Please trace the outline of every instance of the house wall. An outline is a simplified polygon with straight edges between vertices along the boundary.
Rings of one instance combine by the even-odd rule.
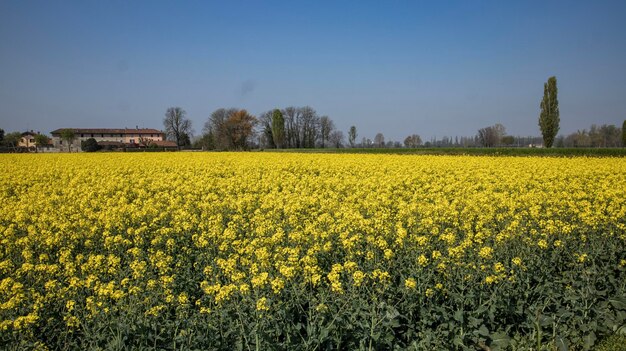
[[[142,137],[144,140],[163,141],[163,135],[159,133],[85,133],[76,133],[71,150],[74,151],[80,151],[81,142],[93,137],[97,142],[104,141],[109,141],[120,142],[128,144],[139,144]],[[59,135],[52,135],[52,142],[54,147],[63,150],[67,150],[68,147],[66,142],[62,140]]]
[[[23,147],[32,147],[36,146],[34,136],[30,135],[26,135],[21,137],[19,142],[18,145],[18,146]]]

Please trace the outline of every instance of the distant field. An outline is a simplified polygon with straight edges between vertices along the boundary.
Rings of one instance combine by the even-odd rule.
[[[409,149],[403,148],[344,148],[340,149],[332,148],[326,148],[324,149],[285,149],[281,150],[267,149],[264,151],[283,152],[316,153],[346,153],[369,154],[404,154],[427,155],[466,155],[519,156],[593,156],[600,157],[604,156],[615,157],[622,157],[626,156],[626,148],[520,148],[413,148]]]
[[[623,339],[606,336],[626,332],[626,158],[592,157],[545,157],[312,154],[260,152],[119,153],[0,154],[0,350],[157,350],[539,350],[590,349],[602,341],[609,350]]]

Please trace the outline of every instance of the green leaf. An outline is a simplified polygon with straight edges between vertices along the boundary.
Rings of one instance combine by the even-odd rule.
[[[567,351],[569,350],[568,345],[568,341],[560,335],[556,337],[555,341],[556,347],[557,347],[559,351]]]
[[[482,336],[487,337],[489,336],[489,331],[487,327],[483,324],[477,331],[478,334]]]
[[[618,310],[626,311],[626,298],[622,297],[620,298],[613,298],[609,299],[609,301],[614,308]]]
[[[465,346],[462,339],[459,335],[456,335],[453,340],[453,344],[456,346]]]
[[[596,340],[596,336],[594,332],[590,332],[592,333],[587,334],[584,339],[584,349],[586,350],[590,350],[594,345]]]
[[[463,323],[464,320],[463,315],[463,311],[461,310],[459,310],[454,313],[454,319],[459,322],[462,323]]]
[[[492,339],[492,343],[491,344],[502,348],[506,348],[510,343],[511,338],[510,338],[505,332],[501,331],[500,332],[496,332],[491,335],[490,338]]]

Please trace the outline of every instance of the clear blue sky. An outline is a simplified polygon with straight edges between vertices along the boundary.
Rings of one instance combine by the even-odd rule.
[[[277,107],[312,105],[320,115],[328,115],[345,134],[350,125],[356,125],[361,139],[381,132],[389,139],[402,141],[409,133],[419,133],[425,141],[434,136],[475,135],[476,129],[500,122],[511,135],[539,135],[537,121],[544,82],[553,74],[558,80],[562,135],[603,123],[620,125],[626,117],[626,1],[245,1],[1,1],[0,6],[0,128],[10,131],[33,129],[45,132],[64,127],[139,127],[161,128],[164,111],[171,106],[183,106],[199,134],[208,115],[218,107],[239,107],[255,114]]]

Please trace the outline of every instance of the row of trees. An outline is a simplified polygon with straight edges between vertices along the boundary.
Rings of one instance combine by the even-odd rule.
[[[626,146],[626,120],[621,129],[614,125],[609,125],[605,124],[600,126],[593,124],[588,130],[584,129],[563,137],[558,137],[556,142],[557,146],[572,147],[613,147]]]
[[[248,113],[245,109],[231,108],[220,108],[211,113],[204,125],[201,137],[195,142],[194,146],[209,150],[245,150],[253,147],[268,148],[287,148],[344,147],[345,139],[343,132],[337,130],[333,121],[327,116],[319,116],[315,110],[309,106],[299,107],[290,106],[284,109],[276,109],[264,112],[258,118]],[[191,121],[187,119],[185,111],[179,107],[172,107],[167,110],[164,121],[164,125],[166,133],[170,139],[175,141],[179,147],[186,146],[185,141],[193,131]],[[357,134],[356,126],[352,126],[348,132],[348,143],[354,147]]]
[[[345,139],[343,132],[337,130],[332,119],[327,116],[319,116],[315,110],[309,106],[299,107],[290,106],[284,109],[276,109],[262,113],[259,117],[261,136],[259,141],[260,147],[271,148],[312,148],[319,147],[324,148],[329,146],[338,148],[343,146]],[[353,144],[356,137],[356,127],[352,127],[349,132],[349,141]]]

